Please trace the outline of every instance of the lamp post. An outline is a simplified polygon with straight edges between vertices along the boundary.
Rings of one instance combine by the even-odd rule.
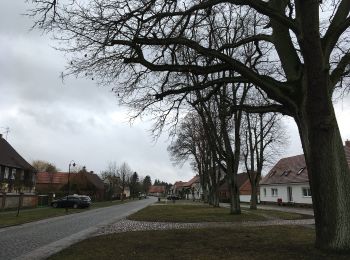
[[[74,160],[71,160],[69,164],[68,179],[67,184],[68,186],[66,200],[67,200],[66,203],[66,212],[68,212],[68,197],[70,193],[70,172],[71,166],[75,167],[76,166],[76,162],[75,164]]]

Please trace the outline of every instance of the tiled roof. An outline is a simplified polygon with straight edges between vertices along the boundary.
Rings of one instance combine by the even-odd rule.
[[[183,186],[187,183],[186,182],[178,181],[174,183],[175,188],[177,189],[181,187],[185,187]]]
[[[35,171],[35,169],[18,153],[17,152],[7,141],[0,136],[0,164],[6,166],[23,169],[26,170]]]
[[[164,193],[166,189],[166,187],[164,186],[156,186],[152,185],[152,187],[151,185],[148,192],[151,193]]]
[[[88,173],[82,173],[80,174],[84,174],[90,183],[94,184],[94,186],[98,189],[103,190],[104,188],[104,183],[101,179],[97,174],[90,172],[86,172]]]
[[[39,184],[66,184],[68,181],[68,173],[64,172],[51,173],[45,172],[41,172],[36,174],[36,183]]]
[[[200,182],[200,178],[199,175],[197,175],[192,178],[192,179],[182,185],[185,187],[188,187],[193,186],[191,185],[197,182]]]
[[[289,157],[284,158],[278,161],[276,165],[272,168],[268,174],[261,180],[260,185],[273,184],[297,183],[302,183],[310,181],[309,180],[304,155],[300,155]],[[346,140],[345,144],[346,144],[344,148],[346,157],[350,168],[350,142]]]
[[[247,173],[245,172],[243,173],[237,174],[237,183],[239,189],[249,178]],[[219,187],[219,191],[224,192],[222,191],[226,191],[230,190],[228,188],[228,182],[226,181]]]

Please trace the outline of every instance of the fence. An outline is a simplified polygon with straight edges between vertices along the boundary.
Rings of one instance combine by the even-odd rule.
[[[12,209],[17,208],[19,203],[20,203],[22,208],[28,208],[37,207],[38,203],[38,196],[34,194],[26,194],[4,193],[0,193],[0,209]]]

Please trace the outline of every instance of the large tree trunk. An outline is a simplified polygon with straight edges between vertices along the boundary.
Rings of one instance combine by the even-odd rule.
[[[316,228],[316,246],[321,249],[332,250],[350,250],[350,195],[349,191],[350,183],[350,171],[347,163],[341,138],[333,110],[332,113],[334,117],[330,125],[322,114],[310,116],[306,129],[299,128],[300,133],[303,141],[303,144],[312,193],[312,197],[315,216]],[[324,127],[315,125],[315,121],[325,123]],[[306,139],[302,137],[306,131],[309,133]]]
[[[316,246],[321,249],[328,250],[346,251],[350,250],[350,171],[347,163],[341,138],[332,102],[332,92],[329,73],[329,63],[323,52],[319,32],[319,24],[318,1],[298,1],[298,17],[302,31],[302,36],[299,41],[304,60],[304,67],[302,85],[302,92],[299,96],[305,98],[299,105],[299,110],[295,117],[302,142],[310,181],[316,226]]]

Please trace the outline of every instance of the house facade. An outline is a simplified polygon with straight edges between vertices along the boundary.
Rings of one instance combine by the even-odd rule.
[[[36,191],[40,194],[57,193],[55,192],[63,191],[64,186],[66,186],[68,182],[68,173],[64,172],[57,172],[53,173],[49,172],[40,172],[36,174]]]
[[[148,194],[148,195],[153,196],[162,197],[166,195],[165,192],[166,194],[166,186],[164,185],[152,185],[149,187]]]
[[[252,190],[251,185],[249,179],[248,173],[245,172],[237,174],[237,185],[239,189],[240,197],[240,201],[243,202],[247,202],[249,203],[251,199]],[[219,188],[219,200],[223,202],[228,202],[230,199],[230,194],[228,185],[227,181],[223,181],[223,183]],[[257,194],[258,198],[258,202],[260,201],[259,188]]]
[[[261,202],[264,203],[291,204],[312,205],[312,197],[304,155],[296,155],[298,156],[287,157],[280,160],[277,163],[264,178],[260,181],[260,188]],[[345,151],[349,166],[350,166],[350,141],[346,141],[344,149]]]
[[[173,186],[171,187],[169,191],[169,195],[176,195],[183,199],[199,200],[202,199],[203,191],[202,192],[202,187],[200,183],[200,179],[199,175],[197,175],[193,177],[193,178],[186,182],[180,181],[175,182]]]
[[[199,175],[196,175],[183,186],[187,189],[186,195],[187,199],[194,200],[200,200],[202,196],[202,188],[200,183],[200,179]]]
[[[68,176],[69,178],[70,188],[71,194],[74,193],[82,195],[86,195],[90,196],[93,200],[101,200],[104,198],[104,194],[105,186],[103,181],[97,175],[92,172],[88,172],[83,172],[75,173],[59,172],[53,173],[45,172],[41,172],[37,174],[36,179],[37,191],[42,194],[54,193],[58,196],[64,196],[68,191]]]
[[[0,193],[35,193],[35,180],[36,170],[4,139],[0,133]]]

